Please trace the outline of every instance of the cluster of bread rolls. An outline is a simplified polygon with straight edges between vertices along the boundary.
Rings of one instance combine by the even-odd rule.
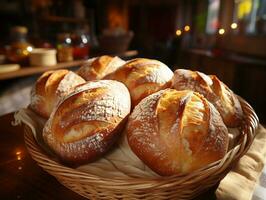
[[[220,159],[225,155],[228,149],[228,127],[239,127],[242,120],[243,113],[240,103],[232,91],[215,76],[208,76],[202,73],[179,69],[173,73],[165,64],[156,60],[141,58],[125,61],[117,57],[105,56],[89,59],[76,73],[65,70],[61,70],[46,72],[38,79],[32,91],[32,101],[29,107],[42,116],[49,118],[43,130],[43,139],[63,162],[73,164],[81,164],[93,161],[102,156],[122,137],[127,137],[129,147],[147,166],[160,175],[165,176],[191,172]],[[122,136],[123,129],[127,135]]]

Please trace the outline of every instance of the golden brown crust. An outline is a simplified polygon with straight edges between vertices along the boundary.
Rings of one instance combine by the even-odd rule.
[[[44,129],[43,134],[44,139],[49,146],[50,146],[63,162],[74,164],[80,164],[95,160],[109,149],[116,140],[125,121],[130,111],[130,95],[126,87],[120,82],[109,80],[103,80],[99,81],[92,81],[76,87],[74,91],[64,98],[60,102],[51,115]]]
[[[233,92],[222,82],[214,75],[208,76],[202,73],[196,71],[192,71],[183,69],[179,69],[174,72],[174,75],[172,83],[172,87],[178,90],[192,90],[198,92],[208,99],[216,108],[220,113],[223,119],[225,124],[229,127],[240,127],[243,117],[243,112],[239,101]]]
[[[77,70],[77,74],[78,74],[86,80],[88,81],[93,80],[99,80],[110,73],[114,72],[117,69],[123,65],[126,62],[118,57],[107,56],[106,55],[90,59],[82,66]]]
[[[123,83],[127,86],[129,90],[131,95],[132,105],[134,106],[138,104],[140,100],[149,95],[162,89],[164,89],[170,86],[170,81],[174,73],[163,63],[156,60],[142,58],[138,58],[129,61],[120,68],[114,72],[103,78],[106,79],[110,79],[119,81]]]
[[[40,115],[45,118],[48,118],[50,115],[54,106],[58,103],[59,99],[71,92],[72,88],[80,84],[85,83],[85,80],[76,74],[70,71],[66,70],[57,70],[55,71],[48,71],[46,72],[38,79],[33,87],[31,94],[31,99],[30,108]]]
[[[202,95],[188,90],[179,91],[172,89],[165,89],[151,95],[142,100],[135,108],[129,118],[127,128],[128,143],[135,154],[148,166],[157,173],[161,175],[172,175],[190,172],[205,166],[220,159],[226,154],[228,146],[228,131],[222,120],[220,115],[213,105],[206,100]]]

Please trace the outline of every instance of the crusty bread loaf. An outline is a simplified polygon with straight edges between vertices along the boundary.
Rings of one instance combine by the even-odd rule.
[[[102,56],[98,57],[90,59],[83,65],[77,70],[77,74],[78,74],[86,80],[88,81],[93,80],[99,80],[110,73],[114,72],[116,70],[120,67],[125,63],[125,61],[116,56],[117,57],[105,56]]]
[[[164,89],[170,86],[171,80],[173,73],[166,65],[159,61],[150,59],[141,58],[137,58],[129,61],[117,70],[102,79],[110,79],[119,81],[125,84],[128,88],[130,92],[131,96],[132,104],[133,106],[137,105],[140,100],[149,95],[162,89]]]
[[[124,123],[130,111],[130,95],[127,88],[120,82],[109,80],[101,80],[99,81],[91,81],[76,87],[74,91],[60,101],[57,107],[53,111],[49,119],[44,128],[43,133],[44,140],[63,162],[76,165],[92,161],[96,159],[110,149],[110,148],[117,139],[120,133]]]
[[[49,118],[50,114],[51,114],[52,110],[59,100],[66,95],[71,92],[74,87],[80,84],[85,83],[85,80],[75,73],[68,70],[57,70],[53,71],[48,71],[44,73],[41,77],[39,77],[32,89],[31,94],[31,100],[30,105],[29,107],[34,111],[41,116],[45,118]]]
[[[127,131],[128,143],[133,151],[147,166],[160,175],[174,175],[182,173],[187,173],[205,166],[222,158],[226,154],[228,147],[228,131],[219,113],[212,104],[207,101],[202,95],[188,90],[178,91],[174,89],[166,89],[155,93],[143,99],[134,109],[128,120]]]
[[[229,127],[239,127],[242,121],[243,117],[243,112],[240,103],[238,99],[232,91],[222,82],[214,75],[209,76],[204,74],[200,72],[187,70],[183,69],[179,69],[174,72],[174,76],[172,82],[172,88],[179,90],[192,90],[197,92],[201,94],[211,102],[216,108],[220,113],[223,119],[225,124]]]

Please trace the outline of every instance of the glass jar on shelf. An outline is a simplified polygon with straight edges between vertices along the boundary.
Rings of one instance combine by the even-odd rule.
[[[7,46],[7,53],[6,51],[8,61],[13,63],[17,63],[23,65],[27,65],[29,60],[29,55],[33,48],[32,44],[30,44],[27,40],[28,29],[26,27],[20,26],[16,26],[11,29],[11,33],[10,34],[11,38],[11,42],[9,46]]]
[[[70,33],[59,33],[57,37],[57,47],[58,61],[61,62],[66,62],[73,61],[73,51],[71,35]]]
[[[90,39],[88,34],[85,33],[87,32],[80,30],[79,30],[72,34],[73,48],[73,55],[74,59],[87,59],[89,55],[90,45],[89,41]]]

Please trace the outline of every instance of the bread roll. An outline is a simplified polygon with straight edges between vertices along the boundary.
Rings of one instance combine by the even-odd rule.
[[[78,74],[86,80],[88,81],[93,80],[99,80],[101,79],[108,74],[113,72],[125,63],[125,61],[116,56],[117,57],[105,56],[100,56],[100,57],[89,59],[81,68],[77,70],[77,74]]]
[[[117,139],[124,123],[130,111],[130,95],[126,87],[120,82],[109,80],[102,80],[98,81],[91,81],[76,87],[74,91],[64,98],[53,111],[47,123],[44,128],[43,133],[44,140],[63,162],[76,165],[86,163],[96,159],[107,151]]]
[[[238,99],[230,89],[214,75],[208,76],[200,72],[187,70],[183,69],[177,69],[174,73],[172,84],[173,88],[180,90],[192,90],[197,92],[201,94],[211,102],[216,108],[220,113],[222,117],[224,122],[227,126],[232,128],[240,126],[243,118],[243,112],[240,103]]]
[[[128,61],[125,65],[124,64],[121,68],[103,78],[106,79],[111,79],[119,81],[125,84],[128,88],[130,92],[131,96],[132,103],[134,106],[138,104],[140,100],[149,95],[162,89],[164,89],[170,86],[170,82],[173,75],[173,72],[163,63],[156,60],[142,58],[139,58]]]
[[[63,97],[72,91],[73,87],[74,87],[80,84],[85,83],[85,80],[73,72],[66,70],[58,70],[54,71],[48,71],[43,74],[42,75],[36,82],[32,89],[31,94],[31,102],[29,107],[34,111],[41,116],[45,118],[49,118],[50,115],[54,106],[58,103],[59,99]]]
[[[228,148],[228,130],[223,122],[219,113],[212,104],[207,101],[201,94],[187,90],[179,91],[172,89],[165,89],[151,95],[142,100],[134,109],[128,120],[127,132],[128,142],[134,153],[149,167],[158,174],[163,176],[174,175],[182,173],[188,173],[205,166],[224,157]]]

